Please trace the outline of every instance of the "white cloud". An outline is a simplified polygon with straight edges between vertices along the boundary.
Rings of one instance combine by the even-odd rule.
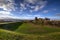
[[[13,14],[7,11],[0,11],[0,17],[8,17],[12,15],[13,15]]]
[[[31,12],[33,12],[30,10],[36,11],[41,10],[46,6],[47,2],[48,1],[38,0],[24,0],[24,2],[22,4],[20,3],[22,10],[27,9],[29,9],[30,13]],[[32,5],[30,5],[31,2]],[[28,8],[32,8],[30,9]],[[36,6],[33,6],[34,5]],[[26,8],[26,6],[27,6],[27,7]]]
[[[35,19],[35,17],[41,18],[40,17],[42,16],[37,14],[38,15],[33,15],[29,14],[31,15],[27,14],[26,15],[22,15],[21,14],[20,19]]]
[[[44,5],[42,5],[41,4],[40,9],[42,9],[46,6]]]
[[[23,10],[21,11],[26,10],[25,4],[21,3],[20,4],[20,10]]]
[[[15,4],[13,0],[0,0],[0,8],[4,10],[0,11],[0,18],[18,18],[14,16],[11,12],[11,11],[15,11],[15,9],[14,4]]]
[[[20,5],[23,7],[25,7],[25,5],[21,3]]]
[[[14,1],[12,0],[0,0],[0,8],[4,9],[2,10],[10,11],[15,10],[14,5]]]
[[[36,5],[35,10],[36,11],[43,9],[45,7],[47,3],[47,1],[42,1],[42,0],[37,3],[40,5]]]
[[[20,3],[20,6],[24,8],[26,6],[24,4]]]
[[[30,10],[31,14],[33,11],[34,10]]]
[[[35,6],[31,6],[31,8],[35,8]]]
[[[41,8],[38,6],[36,6],[34,10],[35,11],[37,11]]]
[[[36,0],[24,0],[24,2],[26,2],[34,4],[38,1]]]
[[[0,14],[7,15],[11,15],[11,13],[7,11],[0,11]]]
[[[7,19],[11,18],[15,19],[19,19],[20,18],[16,16],[6,15],[0,15],[0,19]]]
[[[19,19],[19,17],[13,15],[11,12],[7,11],[0,11],[0,19],[5,19],[12,18]]]
[[[48,10],[44,10],[43,13],[48,13],[49,11]]]

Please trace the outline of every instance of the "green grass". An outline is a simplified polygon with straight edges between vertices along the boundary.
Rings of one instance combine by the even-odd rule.
[[[23,24],[15,31],[27,34],[43,34],[55,32],[60,32],[60,28],[54,28],[45,26],[32,24],[33,23],[25,23]]]
[[[0,40],[60,40],[60,28],[55,28],[55,27],[47,26],[45,25],[44,27],[43,25],[37,25],[32,23],[22,23],[21,25],[20,23],[10,24],[9,25],[7,24],[8,26],[7,27],[10,27],[10,25],[11,25],[11,28],[14,28],[12,30],[14,29],[14,31],[9,31],[4,29],[0,29]],[[19,25],[19,26],[18,26]],[[16,28],[17,27],[17,28]],[[10,30],[11,30],[11,29]]]
[[[35,35],[23,34],[10,31],[0,29],[0,40],[60,40],[60,32],[56,32],[54,33],[55,32],[47,34],[43,35]]]

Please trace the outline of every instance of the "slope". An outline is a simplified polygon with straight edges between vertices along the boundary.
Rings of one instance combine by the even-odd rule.
[[[6,30],[0,29],[0,40],[60,40],[60,32],[51,33],[43,35],[35,35],[23,34],[10,31]]]
[[[43,25],[45,26],[41,25],[37,25],[32,23],[23,23],[17,30],[16,28],[16,32],[18,32],[19,34],[19,32],[27,34],[43,34],[55,32],[60,32],[60,28],[57,28],[49,26]]]

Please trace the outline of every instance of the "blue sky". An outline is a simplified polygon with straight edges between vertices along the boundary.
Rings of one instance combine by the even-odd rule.
[[[60,0],[0,0],[0,18],[10,18],[23,19],[34,19],[36,17],[41,18],[45,18],[46,17],[52,19],[60,19]]]

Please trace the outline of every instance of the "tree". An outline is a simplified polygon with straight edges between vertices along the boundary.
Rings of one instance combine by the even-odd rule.
[[[51,20],[49,18],[45,18],[45,20]]]
[[[38,23],[38,19],[39,18],[35,17],[35,23]]]
[[[37,19],[39,18],[35,17],[35,21],[39,20]]]

